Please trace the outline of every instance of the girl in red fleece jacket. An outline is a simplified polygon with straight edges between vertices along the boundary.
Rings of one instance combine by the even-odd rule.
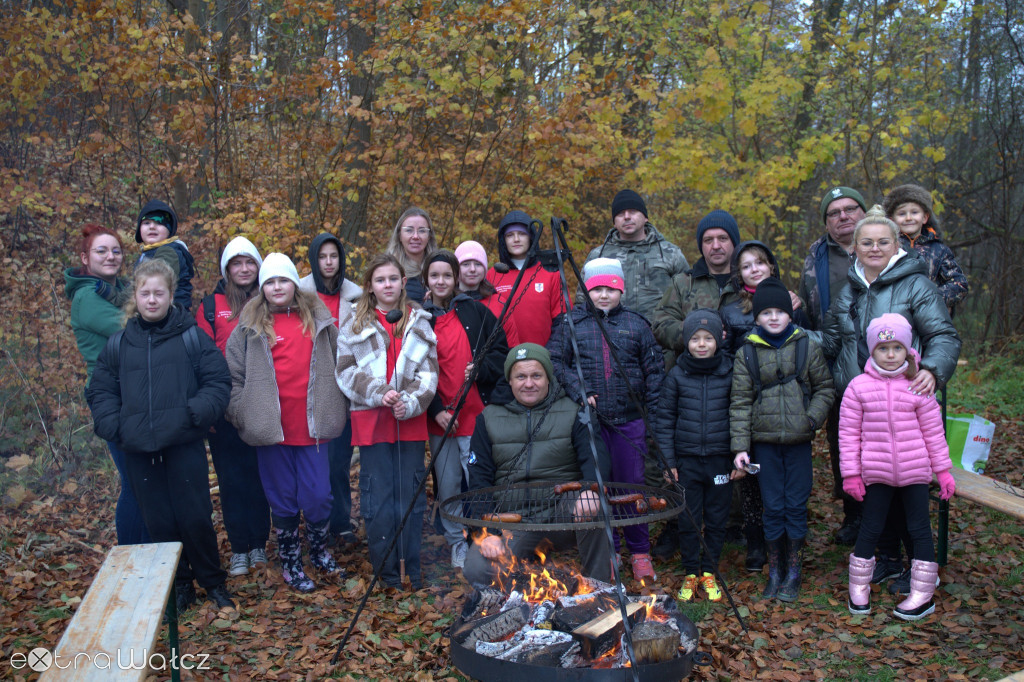
[[[899,314],[887,313],[871,321],[865,333],[869,356],[864,372],[850,382],[842,400],[839,424],[840,465],[844,491],[864,504],[861,526],[849,567],[849,610],[853,615],[870,613],[870,583],[875,564],[874,549],[882,531],[890,504],[897,496],[902,499],[914,552],[911,568],[911,591],[909,597],[895,608],[894,615],[904,620],[917,620],[934,612],[933,598],[938,572],[928,513],[928,489],[933,473],[937,474],[942,500],[947,500],[955,493],[955,481],[949,470],[952,466],[943,427],[940,407],[932,394],[918,394],[910,391],[910,382],[916,371],[919,357],[911,344],[912,330],[908,321]]]

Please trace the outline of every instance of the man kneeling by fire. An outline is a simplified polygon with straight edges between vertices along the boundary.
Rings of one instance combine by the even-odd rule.
[[[506,358],[504,370],[514,398],[504,404],[491,404],[479,415],[471,441],[471,452],[468,467],[468,485],[470,490],[536,481],[567,482],[597,479],[589,435],[580,406],[568,397],[554,377],[550,355],[544,347],[529,342],[513,347]],[[611,581],[611,549],[602,529],[515,532],[476,531],[464,565],[464,576],[477,590],[491,585],[507,562],[500,561],[509,553],[520,558],[531,557],[542,543],[558,550],[577,544],[585,576],[607,582]],[[578,521],[592,520],[599,511],[597,494],[584,490],[574,504],[573,518]],[[523,523],[544,523],[553,509],[542,506],[520,508]],[[607,480],[610,470],[610,460],[602,439],[597,438],[595,442],[603,479]]]

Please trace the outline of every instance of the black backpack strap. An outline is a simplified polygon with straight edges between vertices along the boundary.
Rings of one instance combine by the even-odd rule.
[[[759,364],[756,351],[751,342],[747,342],[742,347],[745,362],[751,379],[754,395],[755,402],[760,398],[762,387]]]
[[[113,354],[114,357],[107,357],[108,365],[117,368],[117,380],[120,384],[121,360],[121,350],[123,337],[125,332],[124,327],[115,332],[110,338],[106,347],[107,351]]]
[[[195,325],[188,328],[183,334],[183,339],[187,354],[191,362],[194,374],[198,384],[200,373],[200,356],[201,354],[197,329]]]
[[[201,304],[202,312],[205,319],[213,333],[214,340],[216,340],[216,335],[217,331],[215,322],[216,314],[216,307],[215,294],[209,294],[202,299]]]

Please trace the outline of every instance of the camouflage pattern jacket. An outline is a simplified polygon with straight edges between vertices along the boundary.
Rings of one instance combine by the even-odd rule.
[[[810,319],[812,329],[821,329],[827,311],[847,282],[847,274],[856,257],[835,241],[827,233],[812,244],[801,272],[798,294],[805,304],[807,314]]]
[[[916,239],[912,240],[901,234],[900,241],[902,248],[908,251],[913,249],[926,261],[929,278],[937,285],[947,307],[951,309],[966,297],[968,290],[968,279],[957,262],[951,249],[943,242],[934,228],[927,225]]]
[[[668,289],[673,277],[688,270],[690,265],[679,247],[667,240],[649,221],[646,225],[646,238],[638,242],[627,242],[620,239],[617,229],[610,230],[603,244],[595,248],[587,255],[586,263],[598,257],[613,258],[619,260],[623,268],[625,283],[625,289],[621,304],[650,320],[664,292]]]
[[[662,347],[678,354],[686,350],[687,340],[682,338],[682,325],[686,315],[696,309],[707,308],[717,311],[721,306],[730,302],[736,295],[729,287],[721,288],[715,278],[709,271],[705,261],[702,257],[692,269],[675,276],[655,310],[653,330],[656,339]]]

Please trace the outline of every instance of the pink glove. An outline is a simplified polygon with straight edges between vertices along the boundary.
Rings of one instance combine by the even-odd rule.
[[[859,502],[863,501],[866,491],[865,485],[861,476],[852,476],[843,478],[843,490],[854,499]]]
[[[954,495],[956,487],[955,479],[948,469],[936,474],[940,489],[940,498],[943,500],[948,500]]]

